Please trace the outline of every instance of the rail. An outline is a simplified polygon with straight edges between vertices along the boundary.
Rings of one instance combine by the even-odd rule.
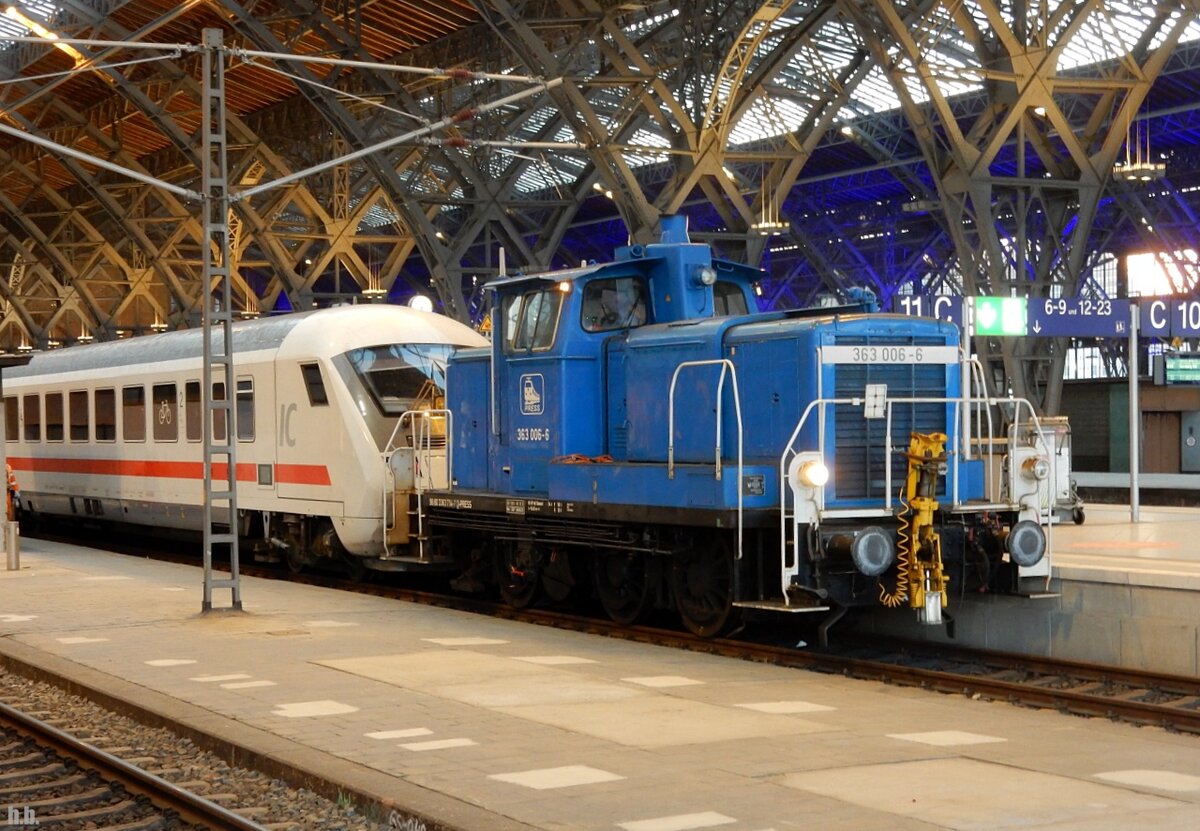
[[[404,448],[397,444],[397,439],[406,423],[412,423],[413,459],[413,487],[421,504],[420,496],[428,489],[436,488],[438,484],[432,480],[433,466],[432,426],[434,417],[445,418],[445,450],[447,475],[444,490],[453,491],[452,464],[453,442],[453,414],[448,408],[433,409],[407,410],[399,416],[382,454],[385,472],[385,487],[382,495],[383,539],[383,560],[392,555],[387,539],[387,530],[396,522],[394,498],[396,491],[395,472],[392,466],[392,458],[396,452]],[[422,554],[424,550],[424,511],[417,509],[417,538],[420,542]]]
[[[743,554],[743,480],[744,468],[743,447],[743,426],[736,369],[732,361],[725,359],[711,359],[707,360],[681,362],[674,370],[669,391],[668,412],[668,479],[674,479],[675,464],[674,457],[674,424],[675,394],[678,378],[684,369],[712,366],[721,366],[721,371],[717,385],[715,443],[715,479],[722,480],[722,427],[723,391],[726,375],[731,375],[733,390],[733,398],[737,427],[738,452],[737,457],[737,559],[741,561]]]
[[[133,793],[144,795],[159,811],[174,812],[185,823],[215,831],[268,831],[265,827],[234,812],[143,770],[111,754],[80,740],[57,728],[4,703],[0,703],[0,720],[5,726],[35,742],[39,753],[53,752],[59,756],[75,760],[84,770],[95,770],[102,779],[119,783]],[[120,827],[170,827],[169,815],[154,817],[145,816]],[[71,827],[70,816],[31,818],[24,823],[34,827],[44,822],[49,827]],[[75,814],[76,824],[85,822],[90,818]],[[104,817],[91,817],[93,826]],[[49,801],[53,803],[66,802],[66,798]],[[19,792],[20,788],[9,788],[5,790]],[[53,782],[43,773],[43,779]]]
[[[962,408],[983,405],[988,409],[989,434],[992,427],[990,409],[999,406],[1012,406],[1014,424],[1025,423],[1019,417],[1024,409],[1028,409],[1029,421],[1042,448],[1046,449],[1045,436],[1033,406],[1027,399],[1011,397],[1004,398],[984,397],[888,397],[884,399],[886,428],[883,441],[885,481],[883,503],[875,508],[855,508],[853,512],[864,515],[887,515],[893,513],[892,478],[892,409],[894,405],[931,403],[949,405],[954,409],[949,424],[960,425]],[[780,497],[780,531],[788,528],[789,519],[787,507],[787,468],[793,458],[803,452],[817,452],[824,459],[827,441],[825,412],[829,406],[844,405],[865,408],[867,397],[819,398],[809,402],[792,432],[780,457],[779,469]],[[799,574],[800,552],[800,536],[794,528],[789,552],[788,533],[780,533],[781,590],[786,603],[790,603],[789,589],[792,579]],[[816,450],[797,449],[796,444],[814,410],[817,414],[817,433]],[[955,509],[962,506],[959,496],[959,467],[960,453],[951,452],[951,504]],[[1048,453],[1051,481],[1056,478],[1057,453]],[[816,528],[826,513],[823,499],[816,509]],[[1008,504],[1020,510],[1026,507],[1010,492]],[[1043,514],[1043,505],[1034,505],[1040,524]],[[990,478],[992,459],[988,459],[988,470]],[[1047,531],[1047,553],[1050,549],[1050,539]],[[1023,492],[1022,499],[1031,494]],[[1036,484],[1032,494],[1037,494]],[[793,505],[792,519],[796,513]]]

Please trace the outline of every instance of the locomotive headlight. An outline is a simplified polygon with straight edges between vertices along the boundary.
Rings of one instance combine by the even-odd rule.
[[[709,266],[697,266],[693,271],[692,278],[695,283],[700,286],[711,286],[717,281],[717,275],[716,270]]]
[[[810,487],[822,487],[829,481],[829,469],[822,463],[817,461],[808,463],[801,468],[799,473],[801,480]]]
[[[1037,481],[1043,481],[1048,477],[1050,470],[1048,460],[1044,457],[1037,456],[1027,458],[1022,465],[1022,472],[1027,477]]]
[[[790,467],[789,476],[792,482],[793,487],[821,488],[829,481],[830,473],[826,465],[818,458],[806,458],[802,455],[796,457]]]

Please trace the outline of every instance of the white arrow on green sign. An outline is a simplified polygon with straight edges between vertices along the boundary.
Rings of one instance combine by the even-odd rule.
[[[974,325],[976,335],[987,336],[1027,336],[1027,299],[1023,297],[1006,297],[978,296],[971,299],[974,305]]]

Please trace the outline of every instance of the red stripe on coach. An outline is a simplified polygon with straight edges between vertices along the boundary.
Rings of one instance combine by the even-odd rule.
[[[15,471],[25,471],[151,478],[168,478],[201,480],[203,476],[203,464],[199,462],[21,457],[14,456],[7,459]],[[276,465],[276,475],[279,482],[288,484],[319,485],[327,486],[331,484],[327,468],[322,465]],[[257,482],[257,466],[252,463],[238,463],[236,479],[240,482]],[[213,466],[213,479],[223,479],[227,474],[227,464],[216,462]]]
[[[331,482],[327,467],[323,465],[285,464],[275,464],[277,482],[284,484],[329,486]]]

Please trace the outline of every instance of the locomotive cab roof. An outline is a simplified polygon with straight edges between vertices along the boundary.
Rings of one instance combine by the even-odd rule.
[[[583,312],[580,320],[584,333],[605,332],[653,323],[667,323],[749,312],[756,309],[754,285],[765,275],[762,270],[744,264],[713,258],[711,248],[707,244],[692,243],[688,237],[685,216],[662,217],[660,241],[646,246],[632,245],[618,248],[613,262],[584,264],[578,267],[540,273],[505,276],[487,283],[485,289],[495,293],[497,309],[505,304],[505,299],[556,284],[564,295],[581,294],[580,300],[563,300],[564,311]],[[641,310],[634,323],[623,325],[606,323],[603,319],[605,312],[618,320],[609,305],[619,292],[631,292],[630,303],[641,303]],[[601,296],[607,290],[610,297]]]

